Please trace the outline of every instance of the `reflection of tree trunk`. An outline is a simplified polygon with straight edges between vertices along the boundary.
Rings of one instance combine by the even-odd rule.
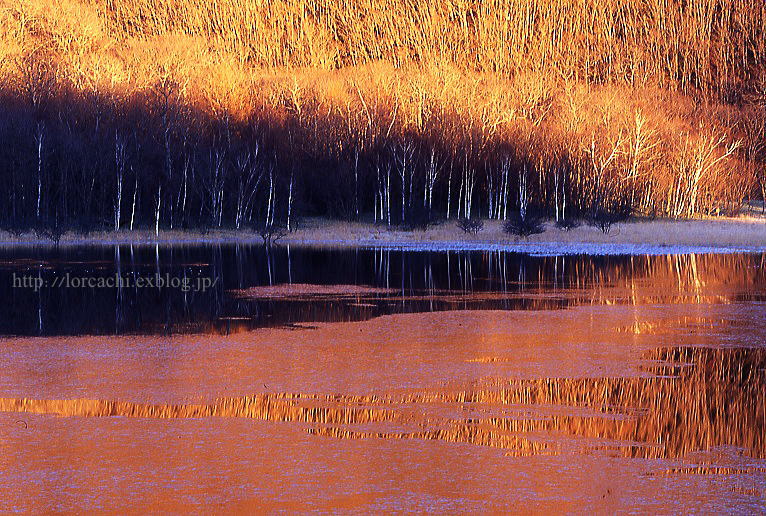
[[[156,277],[160,277],[161,273],[160,262],[159,242],[155,243],[155,271]]]
[[[115,279],[116,287],[115,318],[115,331],[119,333],[122,327],[123,315],[123,289],[121,269],[121,257],[119,244],[115,248],[115,260],[116,270]]]
[[[386,289],[390,289],[390,250],[386,250],[385,253],[385,281]]]
[[[701,302],[701,297],[703,285],[699,277],[697,265],[697,254],[690,254],[689,257],[690,266],[689,269],[691,274],[692,280],[690,283],[692,284],[697,297],[696,302],[699,303]]]
[[[42,297],[42,290],[43,289],[39,288],[37,294],[38,292],[38,332],[41,336],[43,332]],[[42,271],[38,270],[38,284],[42,284],[41,272]]]
[[[286,247],[287,252],[288,272],[288,283],[292,285],[292,274],[291,259],[290,246],[289,243]]]

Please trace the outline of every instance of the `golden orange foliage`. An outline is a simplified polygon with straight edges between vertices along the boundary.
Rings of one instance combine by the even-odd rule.
[[[574,172],[565,180],[580,197],[568,201],[584,210],[587,204],[629,198],[634,211],[678,217],[733,211],[761,177],[766,180],[762,162],[764,113],[758,101],[766,51],[766,7],[761,0],[604,0],[452,0],[441,2],[358,0],[271,1],[261,0],[6,0],[0,8],[0,75],[5,89],[33,96],[41,81],[51,80],[61,87],[112,98],[117,104],[135,94],[162,89],[201,111],[242,121],[255,117],[277,125],[296,124],[297,139],[310,155],[335,154],[353,147],[363,151],[383,139],[415,136],[447,148],[452,155],[468,154],[475,168],[500,161],[507,147],[533,165],[539,179],[536,203],[560,209],[558,168],[564,158]]]

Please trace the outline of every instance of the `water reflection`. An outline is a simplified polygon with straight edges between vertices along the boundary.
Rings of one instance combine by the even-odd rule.
[[[584,304],[640,304],[650,302],[706,303],[764,299],[764,254],[636,256],[564,256],[538,257],[498,251],[476,252],[406,252],[380,249],[360,250],[323,250],[282,247],[267,252],[262,246],[236,245],[194,246],[126,246],[115,247],[5,250],[0,253],[0,294],[6,301],[0,314],[0,333],[8,335],[64,335],[133,333],[224,332],[313,321],[333,322],[363,320],[384,314],[461,309],[552,309]],[[323,296],[314,295],[264,298],[239,295],[255,286],[291,284],[365,285],[382,290],[374,294]],[[82,279],[125,278],[110,288],[83,288]],[[138,279],[163,279],[147,286],[138,286]]]
[[[695,452],[707,452],[720,447],[733,447],[755,458],[766,458],[766,442],[763,431],[766,420],[766,349],[749,349],[661,348],[646,355],[653,363],[650,376],[622,378],[546,378],[531,380],[484,380],[459,390],[438,389],[401,395],[382,394],[356,395],[315,395],[299,393],[262,394],[238,398],[223,398],[207,404],[152,404],[107,400],[41,400],[0,398],[0,412],[36,413],[83,417],[193,418],[236,417],[270,421],[309,423],[308,433],[332,438],[428,439],[502,448],[515,455],[606,451],[629,457],[656,458],[684,458]],[[545,407],[558,407],[558,413],[546,413]],[[766,473],[766,465],[754,469]],[[366,431],[359,431],[359,425],[365,425]]]
[[[6,333],[49,334],[54,337],[0,337],[0,510],[84,512],[96,505],[132,511],[164,509],[168,512],[216,510],[218,500],[234,501],[242,512],[274,510],[290,497],[291,509],[391,511],[390,500],[403,507],[443,508],[442,512],[508,512],[522,506],[579,512],[594,508],[607,512],[763,512],[766,487],[766,324],[763,255],[700,255],[639,257],[534,257],[503,253],[406,253],[390,251],[322,251],[284,248],[267,255],[261,248],[244,246],[171,248],[127,246],[29,256],[15,251],[0,264],[1,288],[9,301],[0,322]],[[22,272],[38,282],[73,275],[179,278],[182,283],[210,279],[209,289],[141,288],[129,283],[101,289],[7,286]],[[62,333],[113,333],[125,335],[61,337]]]

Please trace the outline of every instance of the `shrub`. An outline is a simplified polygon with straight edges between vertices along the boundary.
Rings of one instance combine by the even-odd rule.
[[[425,231],[430,227],[435,225],[439,222],[425,209],[413,209],[408,215],[405,223],[403,223],[401,229],[408,231],[420,230]]]
[[[263,244],[266,248],[270,247],[280,239],[287,235],[288,233],[286,226],[274,223],[270,224],[262,224],[257,226],[256,230],[263,239]]]
[[[626,204],[624,205],[620,205],[609,208],[597,208],[593,213],[591,217],[591,224],[597,227],[605,234],[609,234],[613,225],[626,220],[631,216],[631,208]]]
[[[580,226],[580,223],[577,219],[569,217],[571,218],[565,218],[560,220],[556,222],[556,226],[562,230],[569,231],[576,228]]]
[[[64,226],[60,224],[42,224],[35,226],[34,230],[36,237],[51,240],[57,248],[60,241],[66,230]]]
[[[474,219],[462,218],[458,220],[457,225],[466,234],[470,233],[475,235],[483,229],[484,225],[484,221],[480,219]]]
[[[543,233],[545,228],[541,217],[534,215],[527,214],[527,216],[523,218],[517,212],[508,219],[504,225],[504,229],[505,233],[526,238],[531,235]]]

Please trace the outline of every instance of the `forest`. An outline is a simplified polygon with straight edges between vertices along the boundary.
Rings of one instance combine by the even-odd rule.
[[[762,0],[453,0],[435,2],[363,0],[0,0],[0,227],[18,234],[31,230],[54,236],[66,231],[295,228],[302,216],[325,216],[415,229],[444,219],[543,217],[565,225],[569,220],[635,216],[680,218],[735,214],[745,202],[766,197],[766,6]]]

